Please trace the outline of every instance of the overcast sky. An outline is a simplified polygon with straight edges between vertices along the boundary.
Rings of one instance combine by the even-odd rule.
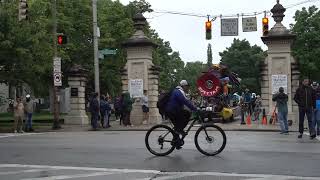
[[[276,0],[223,0],[219,1],[213,0],[145,0],[151,4],[151,8],[158,11],[175,11],[198,14],[205,15],[221,15],[240,14],[239,21],[239,36],[221,36],[220,29],[220,18],[218,18],[213,22],[212,29],[212,40],[205,40],[205,24],[206,18],[193,17],[177,15],[153,13],[145,15],[152,28],[155,29],[162,39],[169,41],[174,51],[178,51],[183,61],[187,62],[194,61],[201,61],[206,62],[207,57],[206,53],[208,43],[211,43],[213,54],[213,62],[217,64],[220,60],[219,52],[221,52],[231,45],[234,38],[247,39],[251,45],[257,44],[265,50],[268,49],[261,40],[261,19],[263,18],[263,14],[256,16],[257,20],[258,30],[255,32],[242,32],[241,19],[241,14],[260,12],[266,10],[270,10],[276,4]],[[286,10],[283,24],[289,29],[289,24],[294,23],[293,17],[296,10],[313,5],[320,7],[320,1],[313,0],[312,2],[306,3]],[[306,0],[280,0],[280,4],[286,7]],[[270,29],[275,23],[271,16],[269,25]],[[129,0],[119,0],[124,4],[128,4]]]

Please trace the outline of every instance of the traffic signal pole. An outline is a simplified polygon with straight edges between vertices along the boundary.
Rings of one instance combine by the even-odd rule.
[[[53,35],[53,48],[54,52],[53,59],[54,60],[58,53],[57,52],[57,18],[56,0],[52,0],[52,9],[53,27],[52,31]],[[59,121],[59,104],[57,94],[58,89],[57,86],[54,85],[54,82],[53,84],[53,97],[54,103],[53,107],[54,115],[54,119],[52,129],[60,129],[61,127]],[[53,77],[52,79],[54,79]]]

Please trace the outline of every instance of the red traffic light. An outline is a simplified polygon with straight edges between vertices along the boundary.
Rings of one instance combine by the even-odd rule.
[[[211,31],[212,25],[211,21],[206,21],[205,25],[206,29],[206,31]]]
[[[68,43],[67,42],[67,37],[64,35],[58,35],[57,38],[57,43],[60,45]]]

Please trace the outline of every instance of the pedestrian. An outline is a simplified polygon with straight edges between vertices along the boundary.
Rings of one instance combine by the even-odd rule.
[[[26,101],[24,105],[24,109],[26,114],[26,120],[25,131],[28,132],[32,132],[35,130],[32,127],[32,117],[34,110],[34,105],[30,95],[28,93],[26,96]]]
[[[249,115],[253,114],[252,113],[252,108],[251,104],[252,98],[252,94],[250,93],[248,87],[247,89],[246,87],[245,92],[243,95],[243,100],[245,107],[246,110]]]
[[[110,124],[111,108],[110,102],[110,98],[111,97],[107,96],[104,101],[105,101],[106,104],[105,105],[104,112],[105,110],[104,122],[104,126],[102,127],[107,128],[111,127]]]
[[[121,104],[120,97],[116,97],[114,101],[114,107],[115,113],[116,121],[120,121],[121,111]]]
[[[99,108],[98,93],[94,93],[92,98],[90,102],[90,108],[91,116],[91,120],[92,130],[99,130],[96,128],[98,128],[99,112],[100,111]]]
[[[299,133],[298,138],[302,138],[304,129],[304,120],[305,116],[307,116],[309,131],[310,135],[310,139],[314,139],[316,136],[315,130],[313,125],[312,118],[313,110],[315,106],[315,95],[314,91],[309,85],[309,79],[305,78],[303,81],[301,86],[297,89],[294,97],[294,101],[298,104],[299,110]]]
[[[141,96],[141,100],[143,115],[143,124],[148,124],[149,118],[149,110],[148,101],[148,97],[147,90],[144,90],[144,93],[142,97]]]
[[[107,103],[105,99],[106,99],[105,96],[106,95],[101,95],[100,98],[100,119],[101,127],[104,127],[104,121],[106,113]]]
[[[279,92],[273,96],[272,100],[276,102],[276,106],[278,110],[278,119],[280,123],[281,133],[282,134],[286,134],[286,136],[289,132],[288,127],[288,122],[287,118],[288,114],[288,104],[287,106],[288,99],[288,95],[284,93],[284,89],[285,88],[281,87],[279,88]]]
[[[316,98],[315,104],[315,108],[316,106],[313,116],[313,124],[317,132],[317,135],[320,136],[320,87],[318,83],[317,82],[313,82],[312,87],[314,89],[315,93],[315,100]]]
[[[17,97],[16,102],[14,104],[14,133],[24,133],[24,131],[22,129],[23,125],[24,111],[24,106],[22,102],[20,97]]]
[[[123,119],[123,125],[126,126],[133,126],[130,121],[130,116],[132,109],[133,100],[131,98],[129,93],[127,92],[126,91],[123,95],[122,105]]]

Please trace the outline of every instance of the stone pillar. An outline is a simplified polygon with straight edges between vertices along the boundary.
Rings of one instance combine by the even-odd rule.
[[[156,106],[156,102],[158,101],[158,88],[159,68],[155,67],[152,61],[152,55],[153,49],[158,46],[145,36],[143,30],[147,23],[145,18],[140,12],[133,17],[134,25],[136,30],[132,37],[131,37],[122,44],[126,48],[127,54],[127,62],[122,72],[122,88],[123,92],[129,92],[129,83],[131,79],[143,79],[143,90],[147,90],[148,94],[149,104],[149,124],[155,124],[161,121],[160,115]],[[133,109],[131,113],[131,123],[135,125],[142,124],[143,118],[143,114],[141,106],[141,103],[138,101],[133,104]]]
[[[291,46],[296,36],[290,32],[287,28],[282,25],[282,21],[284,16],[285,9],[279,2],[279,0],[277,0],[277,4],[270,10],[272,11],[274,20],[277,23],[272,27],[267,36],[261,37],[262,41],[269,47],[267,51],[268,55],[264,61],[261,66],[261,94],[263,107],[270,116],[276,104],[272,101],[273,91],[273,85],[275,85],[275,80],[273,83],[272,77],[275,75],[285,75],[287,78],[287,82],[284,87],[287,91],[289,98],[288,103],[288,107],[289,113],[288,120],[293,120],[294,123],[296,123],[297,117],[297,104],[293,100],[294,94],[296,90],[299,85],[299,72],[297,62],[291,55]]]
[[[85,109],[85,88],[87,80],[87,70],[83,69],[80,65],[74,65],[69,71],[68,84],[70,88],[70,111],[65,117],[65,124],[80,125],[85,125],[89,124],[89,120]]]

